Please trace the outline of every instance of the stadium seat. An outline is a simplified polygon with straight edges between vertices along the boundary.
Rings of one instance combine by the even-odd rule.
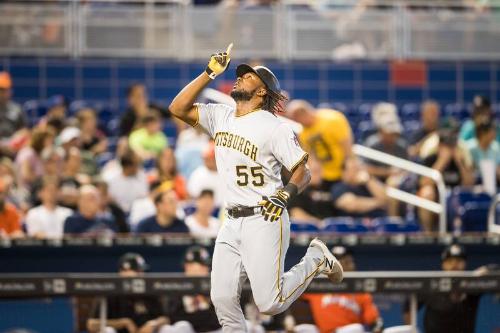
[[[488,213],[490,204],[483,202],[468,202],[460,208],[458,215],[461,221],[462,225],[462,231],[468,232],[475,231],[487,231],[487,225]]]
[[[420,116],[420,108],[419,104],[415,103],[407,103],[402,106],[400,110],[401,110],[401,117],[403,121],[412,120],[419,120]]]
[[[370,103],[364,103],[359,105],[358,110],[359,117],[364,120],[371,120],[371,112],[373,108],[373,105]]]
[[[303,222],[301,221],[293,221],[291,222],[290,231],[293,232],[318,232],[320,231],[318,227],[315,224]]]
[[[406,221],[399,217],[383,217],[374,219],[373,224],[376,232],[395,233],[403,233],[416,232],[420,231],[420,226],[414,221]]]
[[[356,220],[349,217],[343,218],[329,218],[324,221],[325,225],[322,231],[325,232],[351,233],[364,233],[369,231],[368,227],[362,224],[361,220]]]

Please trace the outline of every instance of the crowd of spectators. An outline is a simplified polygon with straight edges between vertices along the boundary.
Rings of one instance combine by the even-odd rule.
[[[149,102],[145,85],[133,84],[127,91],[127,108],[119,118],[119,138],[109,137],[95,110],[86,106],[70,113],[63,96],[50,97],[46,114],[33,124],[13,98],[12,81],[8,73],[2,72],[0,76],[0,232],[2,236],[19,237],[59,238],[66,234],[75,234],[175,232],[188,233],[195,237],[215,237],[223,219],[223,183],[218,177],[214,146],[209,136],[197,127],[187,127],[171,117],[168,110]],[[348,120],[342,112],[331,109],[317,109],[306,101],[291,100],[284,115],[302,126],[297,135],[304,149],[310,153],[309,165],[312,171],[311,185],[291,202],[290,211],[293,221],[313,223],[320,226],[325,218],[336,216],[372,218],[384,216],[407,216],[408,208],[385,194],[388,187],[402,188],[426,199],[437,201],[437,189],[433,182],[423,177],[416,179],[400,170],[368,160],[361,160],[352,153],[352,146],[355,138]],[[499,137],[490,104],[485,96],[474,98],[472,117],[461,126],[455,119],[440,116],[440,105],[434,101],[422,102],[420,114],[421,125],[412,133],[403,133],[403,126],[396,106],[386,102],[375,105],[371,111],[373,131],[363,139],[365,146],[405,159],[412,160],[440,171],[448,188],[477,185],[494,192],[500,175],[500,154]],[[437,227],[437,215],[420,208],[416,215],[423,231],[434,231]],[[177,133],[176,137],[167,138],[162,128],[166,121],[171,122]]]

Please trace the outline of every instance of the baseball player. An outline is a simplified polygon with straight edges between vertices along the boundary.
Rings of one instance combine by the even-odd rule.
[[[278,80],[268,68],[261,66],[251,67],[246,64],[239,65],[236,70],[237,79],[230,96],[236,101],[236,107],[219,104],[195,104],[196,98],[209,83],[226,70],[230,61],[231,43],[226,52],[212,55],[205,71],[192,81],[175,97],[170,106],[171,113],[192,126],[200,126],[214,138],[217,169],[224,183],[227,219],[218,234],[213,257],[211,280],[211,297],[224,332],[246,332],[245,321],[239,300],[242,286],[245,280],[249,279],[256,305],[262,313],[273,315],[286,310],[304,291],[315,276],[324,273],[334,282],[341,282],[344,273],[340,264],[324,243],[317,239],[312,240],[303,259],[289,271],[284,273],[285,255],[289,245],[290,224],[286,208],[289,200],[306,187],[310,179],[310,173],[306,163],[308,155],[302,150],[295,135],[289,126],[276,117],[275,113],[281,111],[284,97],[281,93]],[[280,175],[283,166],[291,173],[290,181],[284,187]]]

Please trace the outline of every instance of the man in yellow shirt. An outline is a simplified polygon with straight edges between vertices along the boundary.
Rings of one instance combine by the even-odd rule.
[[[351,129],[347,119],[341,112],[331,109],[316,109],[309,103],[303,100],[293,100],[287,106],[287,116],[291,119],[299,123],[303,126],[303,130],[299,135],[299,139],[304,150],[308,152],[311,156],[319,161],[322,167],[322,176],[324,189],[328,191],[333,184],[341,179],[343,164],[345,160],[351,153],[353,137]]]

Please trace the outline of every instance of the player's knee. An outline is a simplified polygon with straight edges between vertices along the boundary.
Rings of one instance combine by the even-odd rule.
[[[211,294],[211,298],[212,302],[216,308],[231,308],[235,306],[235,305],[239,307],[239,300],[237,295],[231,295],[227,293],[218,293],[212,292]]]
[[[283,305],[285,305],[279,301],[275,301],[271,303],[269,302],[256,302],[256,304],[260,312],[267,315],[276,315],[284,311]]]

